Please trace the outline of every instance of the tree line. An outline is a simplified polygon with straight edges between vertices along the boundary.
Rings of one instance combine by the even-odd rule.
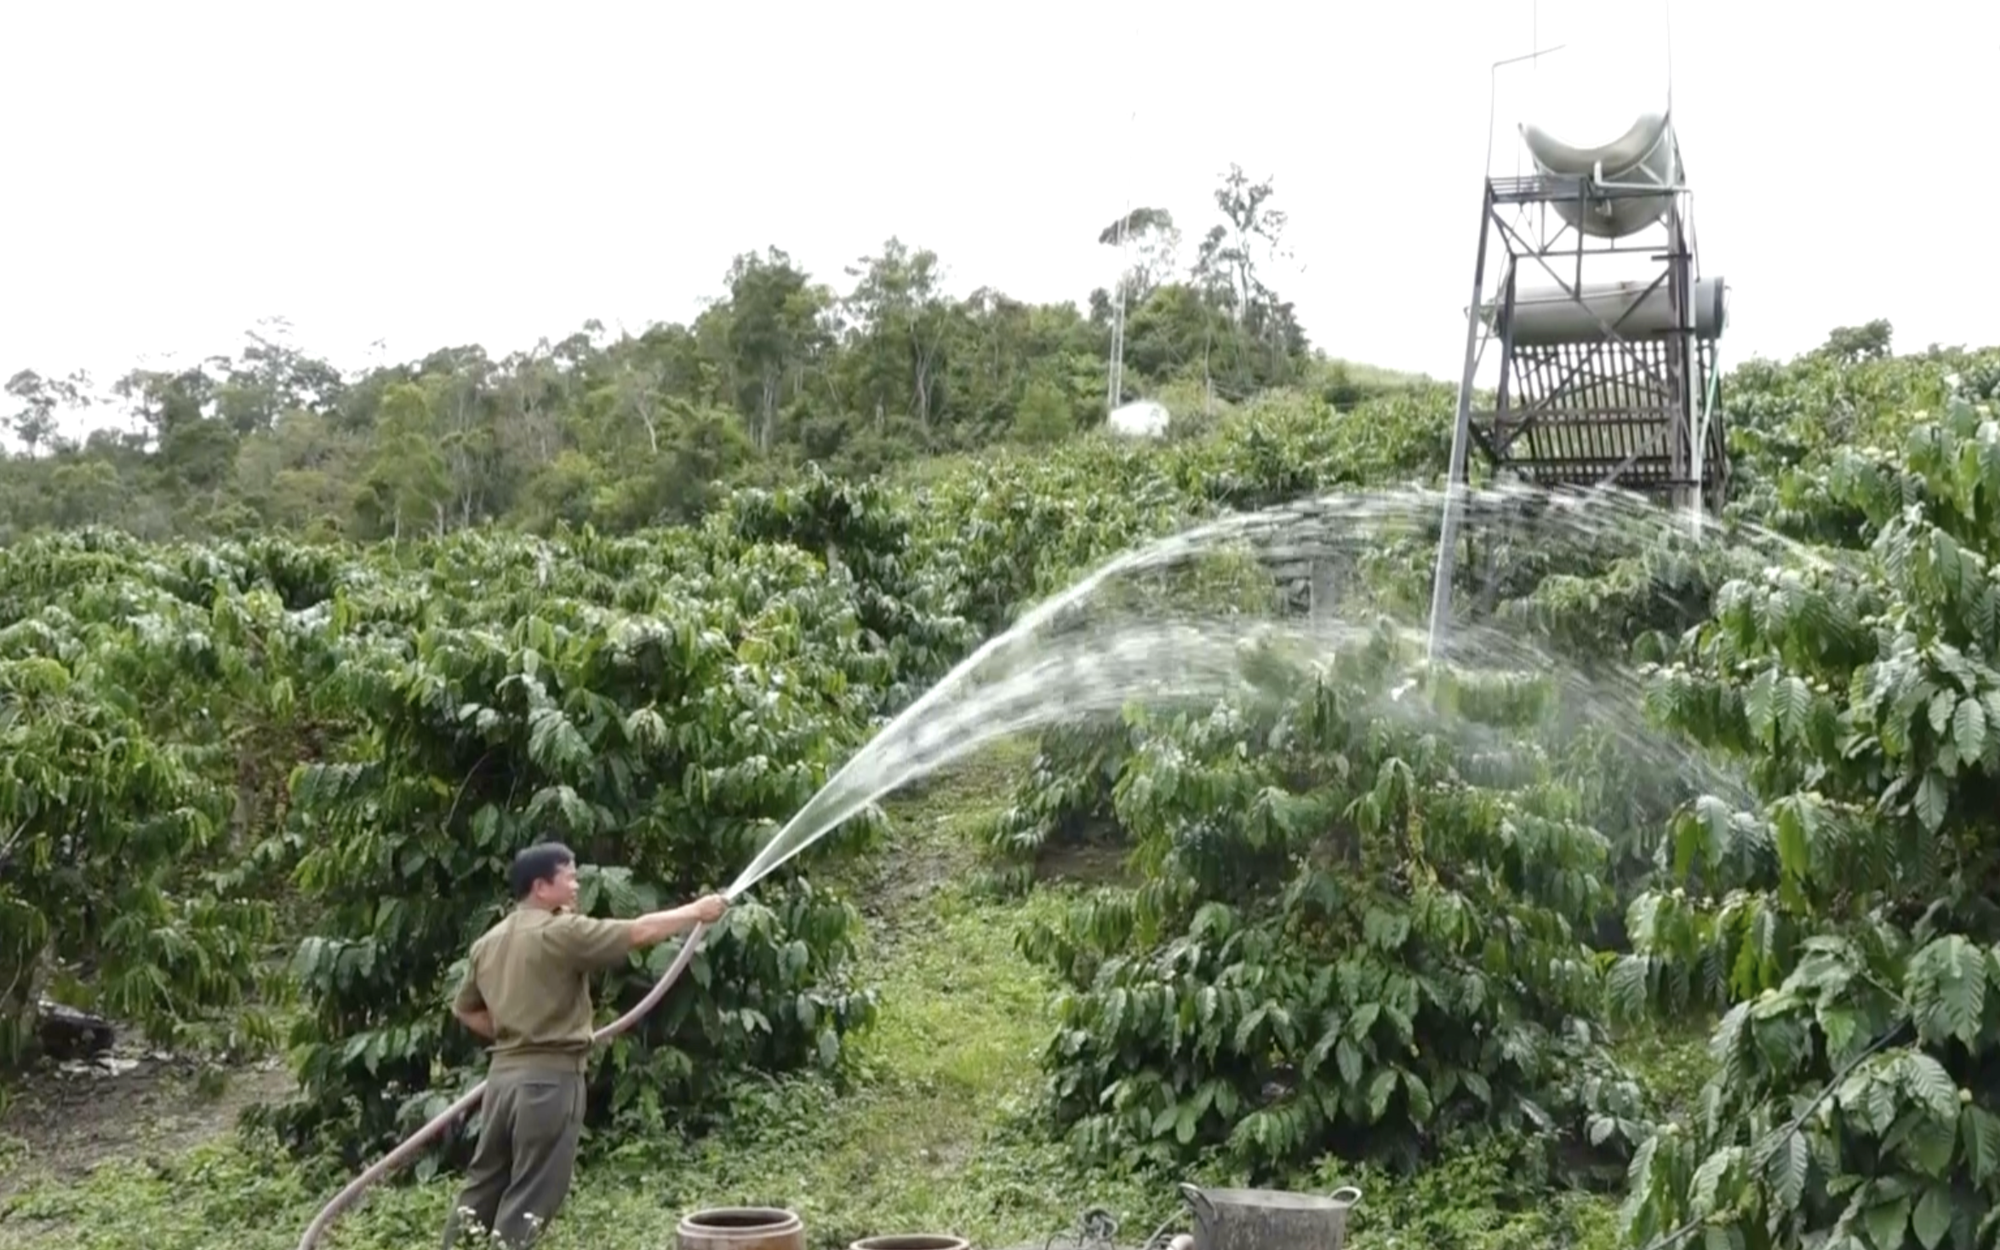
[[[1286,227],[1270,186],[1232,167],[1214,193],[1215,219],[1184,264],[1181,232],[1169,211],[1144,207],[1104,228],[1099,238],[1127,261],[1112,288],[1093,290],[1085,304],[1023,302],[987,285],[954,297],[935,252],[892,238],[845,270],[843,288],[812,275],[776,246],[734,258],[720,292],[696,318],[614,337],[600,322],[497,358],[479,345],[443,346],[420,359],[348,373],[292,343],[281,325],[252,331],[240,351],[172,370],[135,369],[102,389],[88,377],[19,372],[6,382],[0,421],[16,450],[0,456],[0,542],[40,530],[103,524],[146,538],[225,536],[272,530],[363,541],[440,535],[490,522],[543,533],[563,524],[621,531],[696,518],[712,505],[717,485],[775,484],[811,461],[843,476],[866,476],[918,456],[1059,439],[1099,421],[1110,404],[1108,357],[1123,310],[1121,399],[1173,394],[1179,407],[1211,408],[1276,385],[1305,385],[1340,403],[1360,397],[1354,371],[1317,353],[1265,271]],[[80,438],[63,434],[64,417],[111,412],[124,420]]]

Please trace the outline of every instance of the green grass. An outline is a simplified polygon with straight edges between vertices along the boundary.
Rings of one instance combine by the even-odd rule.
[[[896,829],[882,853],[828,874],[872,913],[862,960],[883,1001],[876,1028],[856,1041],[856,1079],[843,1091],[817,1081],[774,1082],[745,1094],[728,1129],[701,1141],[636,1142],[583,1169],[571,1200],[543,1245],[548,1250],[654,1250],[670,1244],[681,1213],[706,1205],[771,1204],[798,1210],[815,1247],[839,1247],[870,1233],[955,1232],[986,1248],[1043,1244],[1094,1205],[1111,1210],[1122,1222],[1121,1243],[1136,1245],[1180,1205],[1171,1184],[1083,1172],[1027,1122],[1037,1094],[1037,1049],[1048,1035],[1049,983],[1014,951],[1014,935],[1026,920],[1064,905],[1065,889],[1042,887],[1024,900],[998,901],[973,888],[978,822],[1004,801],[1028,749],[1012,743],[889,805]],[[199,1147],[140,1145],[82,1177],[36,1181],[0,1203],[0,1250],[287,1250],[344,1176],[317,1168],[310,1174],[224,1132]],[[1456,1156],[1410,1180],[1332,1164],[1294,1183],[1323,1191],[1356,1182],[1366,1195],[1352,1222],[1350,1244],[1471,1250],[1614,1245],[1613,1198],[1584,1194],[1523,1198],[1524,1180],[1502,1147]],[[457,1181],[450,1176],[377,1190],[321,1244],[331,1250],[406,1250],[434,1246]],[[1691,1090],[1703,1073],[1697,1032],[1634,1037],[1633,1060],[1668,1089]],[[31,1161],[0,1135],[0,1173]]]
[[[1717,1020],[1707,1014],[1700,1014],[1668,1026],[1639,1029],[1620,1039],[1617,1048],[1621,1059],[1660,1102],[1669,1116],[1683,1120],[1697,1113],[1701,1089],[1715,1068],[1707,1046]]]

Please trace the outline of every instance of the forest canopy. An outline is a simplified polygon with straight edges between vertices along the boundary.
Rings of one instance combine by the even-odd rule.
[[[20,371],[6,382],[0,422],[15,454],[0,461],[0,537],[99,523],[149,538],[281,531],[358,540],[444,534],[491,522],[542,533],[564,523],[615,531],[698,518],[726,485],[782,482],[810,460],[841,476],[868,475],[928,457],[1002,444],[1043,445],[1103,421],[1115,299],[1125,305],[1123,400],[1149,394],[1187,411],[1210,411],[1272,387],[1299,385],[1339,405],[1416,381],[1327,360],[1311,348],[1288,303],[1264,274],[1286,227],[1270,186],[1232,168],[1215,192],[1213,217],[1188,249],[1171,213],[1145,208],[1106,228],[1102,240],[1130,262],[1116,290],[1094,290],[1083,304],[1026,304],[991,286],[948,295],[940,256],[894,237],[831,281],[805,272],[776,246],[735,257],[714,300],[693,320],[614,337],[597,322],[496,359],[478,345],[442,346],[420,359],[347,374],[292,342],[281,325],[253,329],[240,350],[170,371],[134,370],[99,387],[91,378]]]

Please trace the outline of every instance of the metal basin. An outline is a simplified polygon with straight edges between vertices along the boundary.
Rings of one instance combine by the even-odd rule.
[[[1194,1250],[1343,1250],[1348,1210],[1362,1197],[1360,1189],[1346,1185],[1326,1196],[1296,1192],[1253,1189],[1206,1189],[1183,1183],[1179,1190],[1195,1216]]]

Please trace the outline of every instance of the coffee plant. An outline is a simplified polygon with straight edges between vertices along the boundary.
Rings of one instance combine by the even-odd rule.
[[[1707,797],[1688,807],[1671,833],[1676,884],[1636,899],[1629,922],[1635,948],[1609,974],[1612,1004],[1626,1014],[1704,1003],[1726,1011],[1711,1043],[1717,1067],[1696,1119],[1648,1138],[1632,1161],[1628,1229],[1638,1243],[1697,1234],[1713,1249],[1801,1244],[1891,1250],[1989,1246],[2000,1220],[2000,915],[1993,902],[2000,828],[2000,590],[1990,573],[2000,553],[2000,424],[1988,406],[1955,397],[1940,416],[1907,426],[1894,446],[1841,448],[1815,483],[1796,471],[1778,481],[1807,529],[1821,505],[1858,519],[1852,554],[1731,582],[1718,594],[1715,613],[1659,671],[1653,698],[1665,719],[1744,760],[1759,801],[1745,808]]]
[[[1448,450],[1452,394],[1441,387],[1418,393],[1370,400],[1345,413],[1291,394],[1261,398],[1232,412],[1200,438],[1158,445],[1097,441],[1079,443],[1054,456],[997,456],[921,486],[913,502],[921,542],[945,556],[967,589],[968,614],[988,633],[1007,627],[1027,605],[1064,589],[1082,573],[1138,543],[1227,511],[1253,510],[1354,484],[1429,478],[1443,467]]]
[[[1407,689],[1417,670],[1405,639],[1388,629],[1282,696],[1157,719],[1133,713],[1131,749],[1113,760],[1112,807],[1144,885],[1099,892],[1023,941],[1066,982],[1048,1051],[1049,1115],[1086,1157],[1168,1162],[1217,1145],[1264,1171],[1333,1149],[1411,1160],[1466,1125],[1551,1129],[1577,1109],[1550,1101],[1587,1085],[1610,1108],[1628,1087],[1607,1065],[1592,1080],[1599,973],[1583,930],[1607,899],[1606,842],[1549,752],[1529,743],[1551,697],[1538,683],[1438,678],[1428,693]]]
[[[909,513],[880,485],[839,483],[813,467],[800,485],[774,490],[747,489],[736,492],[708,526],[712,532],[729,536],[712,547],[726,552],[732,543],[785,543],[849,570],[865,647],[888,658],[895,676],[884,688],[883,712],[899,710],[945,672],[974,642],[972,626],[958,614],[964,579],[936,567],[938,551],[918,547]]]
[[[249,851],[248,828],[269,815],[256,735],[290,745],[294,728],[289,684],[279,675],[292,662],[289,622],[253,551],[148,548],[120,535],[87,532],[37,540],[0,552],[0,970],[0,1060],[16,1061],[30,1048],[36,1005],[45,996],[134,1023],[162,1045],[204,1042],[238,1050],[270,1040],[269,1026],[256,1011],[237,1011],[219,1033],[203,1027],[216,1009],[242,1007],[266,989],[259,972],[274,913],[254,889],[261,868]]]
[[[445,1067],[473,1071],[477,1043],[442,1010],[470,940],[504,911],[504,867],[519,846],[554,835],[594,866],[579,904],[598,914],[630,915],[724,886],[865,733],[895,677],[895,659],[861,623],[847,562],[831,568],[795,547],[737,543],[705,567],[651,556],[649,540],[599,541],[567,551],[497,538],[461,537],[442,548],[438,563],[481,572],[452,588],[387,585],[343,598],[328,625],[333,667],[314,695],[324,711],[362,726],[340,757],[303,769],[295,786],[300,888],[328,921],[300,950],[295,970],[310,1012],[293,1037],[306,1091],[279,1123],[297,1141],[331,1135],[357,1156],[379,1150],[454,1094],[436,1079]],[[868,1021],[873,1003],[843,973],[856,914],[793,871],[767,880],[717,928],[689,969],[693,985],[616,1043],[595,1074],[597,1120],[658,1129],[667,1108],[709,1105],[745,1069],[836,1063],[843,1033]],[[604,981],[601,1002],[630,1005],[675,954],[669,943]],[[856,821],[831,844],[870,835],[872,822]]]

